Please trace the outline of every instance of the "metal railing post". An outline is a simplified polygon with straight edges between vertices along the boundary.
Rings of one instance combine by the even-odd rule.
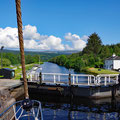
[[[42,83],[42,72],[40,72],[39,76],[40,82],[41,85]]]
[[[32,74],[30,74],[30,81],[32,81]]]
[[[73,84],[75,84],[75,76],[73,74]]]
[[[88,85],[90,85],[89,76],[88,77]]]
[[[60,83],[60,75],[58,75],[58,80]]]
[[[39,81],[39,74],[37,74],[37,81]]]
[[[116,76],[116,84],[120,83],[118,81],[118,76]]]
[[[94,84],[96,84],[96,79],[97,79],[94,75]]]
[[[2,61],[2,53],[4,46],[2,46],[1,49],[1,70],[3,66]]]
[[[118,83],[120,86],[120,73],[118,76]]]
[[[76,81],[78,84],[78,76],[76,76]]]
[[[106,87],[107,83],[107,77],[105,75],[104,81],[105,79],[104,84]]]
[[[42,81],[44,81],[44,74],[42,74]]]
[[[91,75],[89,77],[90,83],[90,85],[92,81],[91,80]]]
[[[71,76],[70,72],[68,77],[69,83],[70,86],[71,84]]]
[[[54,74],[54,83],[56,83],[56,78]]]
[[[109,76],[109,84],[110,82],[110,74]]]

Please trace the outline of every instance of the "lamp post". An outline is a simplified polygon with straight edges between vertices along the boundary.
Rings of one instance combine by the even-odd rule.
[[[40,54],[39,56],[39,66],[40,64]]]
[[[3,67],[2,62],[2,53],[4,46],[1,46],[1,69]]]

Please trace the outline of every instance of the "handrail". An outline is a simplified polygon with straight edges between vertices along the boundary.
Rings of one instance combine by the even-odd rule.
[[[38,117],[39,114],[40,112],[41,120],[43,120],[42,110],[40,101],[34,100],[32,100],[32,102],[40,104],[38,105],[38,109],[37,114],[35,117],[39,118]],[[1,113],[0,112],[0,117],[1,117],[8,111],[13,107],[15,106],[13,105],[20,104],[21,106],[20,108],[22,109],[22,105],[21,105],[22,101],[23,100],[19,101],[18,101],[9,106],[6,110]],[[18,109],[14,114],[12,117],[13,119],[19,111],[21,109]],[[21,113],[16,120],[18,120],[22,115]],[[26,113],[26,115],[27,115],[27,114]],[[24,116],[23,115],[23,117],[24,117]]]
[[[69,74],[71,78],[70,78],[72,86],[73,85],[82,84],[81,82],[81,78],[82,80],[84,76],[85,81],[87,80],[88,85],[98,85],[102,84],[103,86],[103,82],[101,81],[105,81],[104,82],[105,87],[108,83],[110,84],[111,82],[117,84],[118,84],[118,75],[120,74],[100,74],[96,76],[89,74],[70,74],[54,73],[41,73],[42,83],[50,81],[50,83],[52,82],[56,84],[66,84],[67,81],[67,83],[68,85],[69,83]],[[38,81],[38,82],[40,81],[39,74],[40,73],[33,73],[35,74],[30,74],[28,75],[29,77],[28,81],[34,82],[32,81]],[[65,80],[63,80],[63,76],[66,77],[67,77],[67,80],[65,83]],[[62,80],[61,78],[62,76]],[[66,79],[65,77],[64,79]]]
[[[0,112],[0,117],[8,111],[12,106],[21,102],[23,101],[21,100],[22,101],[15,102],[11,105],[4,111],[1,113]]]

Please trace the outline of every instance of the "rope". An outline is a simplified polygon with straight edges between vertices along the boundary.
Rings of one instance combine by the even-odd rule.
[[[25,98],[29,98],[28,91],[28,87],[26,78],[25,63],[24,48],[23,37],[22,26],[21,11],[21,0],[15,0],[16,4],[16,10],[17,18],[18,32],[19,41],[20,51],[21,57],[22,71],[24,83],[24,86]]]

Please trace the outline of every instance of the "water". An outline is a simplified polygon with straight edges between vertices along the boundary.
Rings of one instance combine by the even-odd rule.
[[[66,68],[62,66],[60,66],[56,64],[48,62],[43,62],[45,63],[41,65],[42,71],[44,73],[61,73],[68,74],[69,72],[69,70]],[[70,71],[72,74],[77,74],[77,72],[76,72],[72,69],[70,69]],[[41,70],[39,69],[36,71],[38,72]]]
[[[119,120],[120,118],[120,99],[113,101],[109,98],[110,99],[93,100],[95,101],[89,99],[81,98],[74,98],[71,102],[70,98],[61,98],[54,96],[48,96],[32,95],[32,97],[30,97],[41,101],[42,105],[43,116],[45,120]]]
[[[44,120],[119,120],[120,118],[120,98],[116,98],[115,100],[110,99],[112,98],[97,100],[93,100],[82,98],[72,98],[74,99],[64,97],[62,98],[61,98],[57,96],[43,96],[35,94],[36,95],[30,95],[30,98],[40,100],[42,104],[43,114]],[[47,73],[64,73],[68,74],[69,72],[69,70],[64,67],[51,63],[50,63],[47,62],[42,65],[41,64],[42,70],[42,72]],[[75,70],[71,70],[71,73],[75,73],[75,74],[77,73],[73,71]]]
[[[68,73],[75,74],[86,74],[84,73],[80,73],[76,72],[72,69],[70,69],[70,70],[62,66],[60,66],[56,64],[48,62],[45,62],[45,63],[41,65],[42,71],[42,73],[57,73],[70,74]],[[87,83],[88,81],[88,77],[83,76],[85,77],[80,76],[82,77],[79,76],[78,79],[79,83]],[[44,78],[46,81],[53,81],[54,78],[53,77],[55,76],[51,75],[45,75]],[[60,81],[63,82],[67,82],[68,80],[68,75],[62,75],[64,76],[60,76]],[[40,69],[37,69],[36,73],[39,73],[40,71]],[[57,75],[56,78],[57,81],[59,79]],[[71,81],[73,81],[73,77],[72,76]]]

